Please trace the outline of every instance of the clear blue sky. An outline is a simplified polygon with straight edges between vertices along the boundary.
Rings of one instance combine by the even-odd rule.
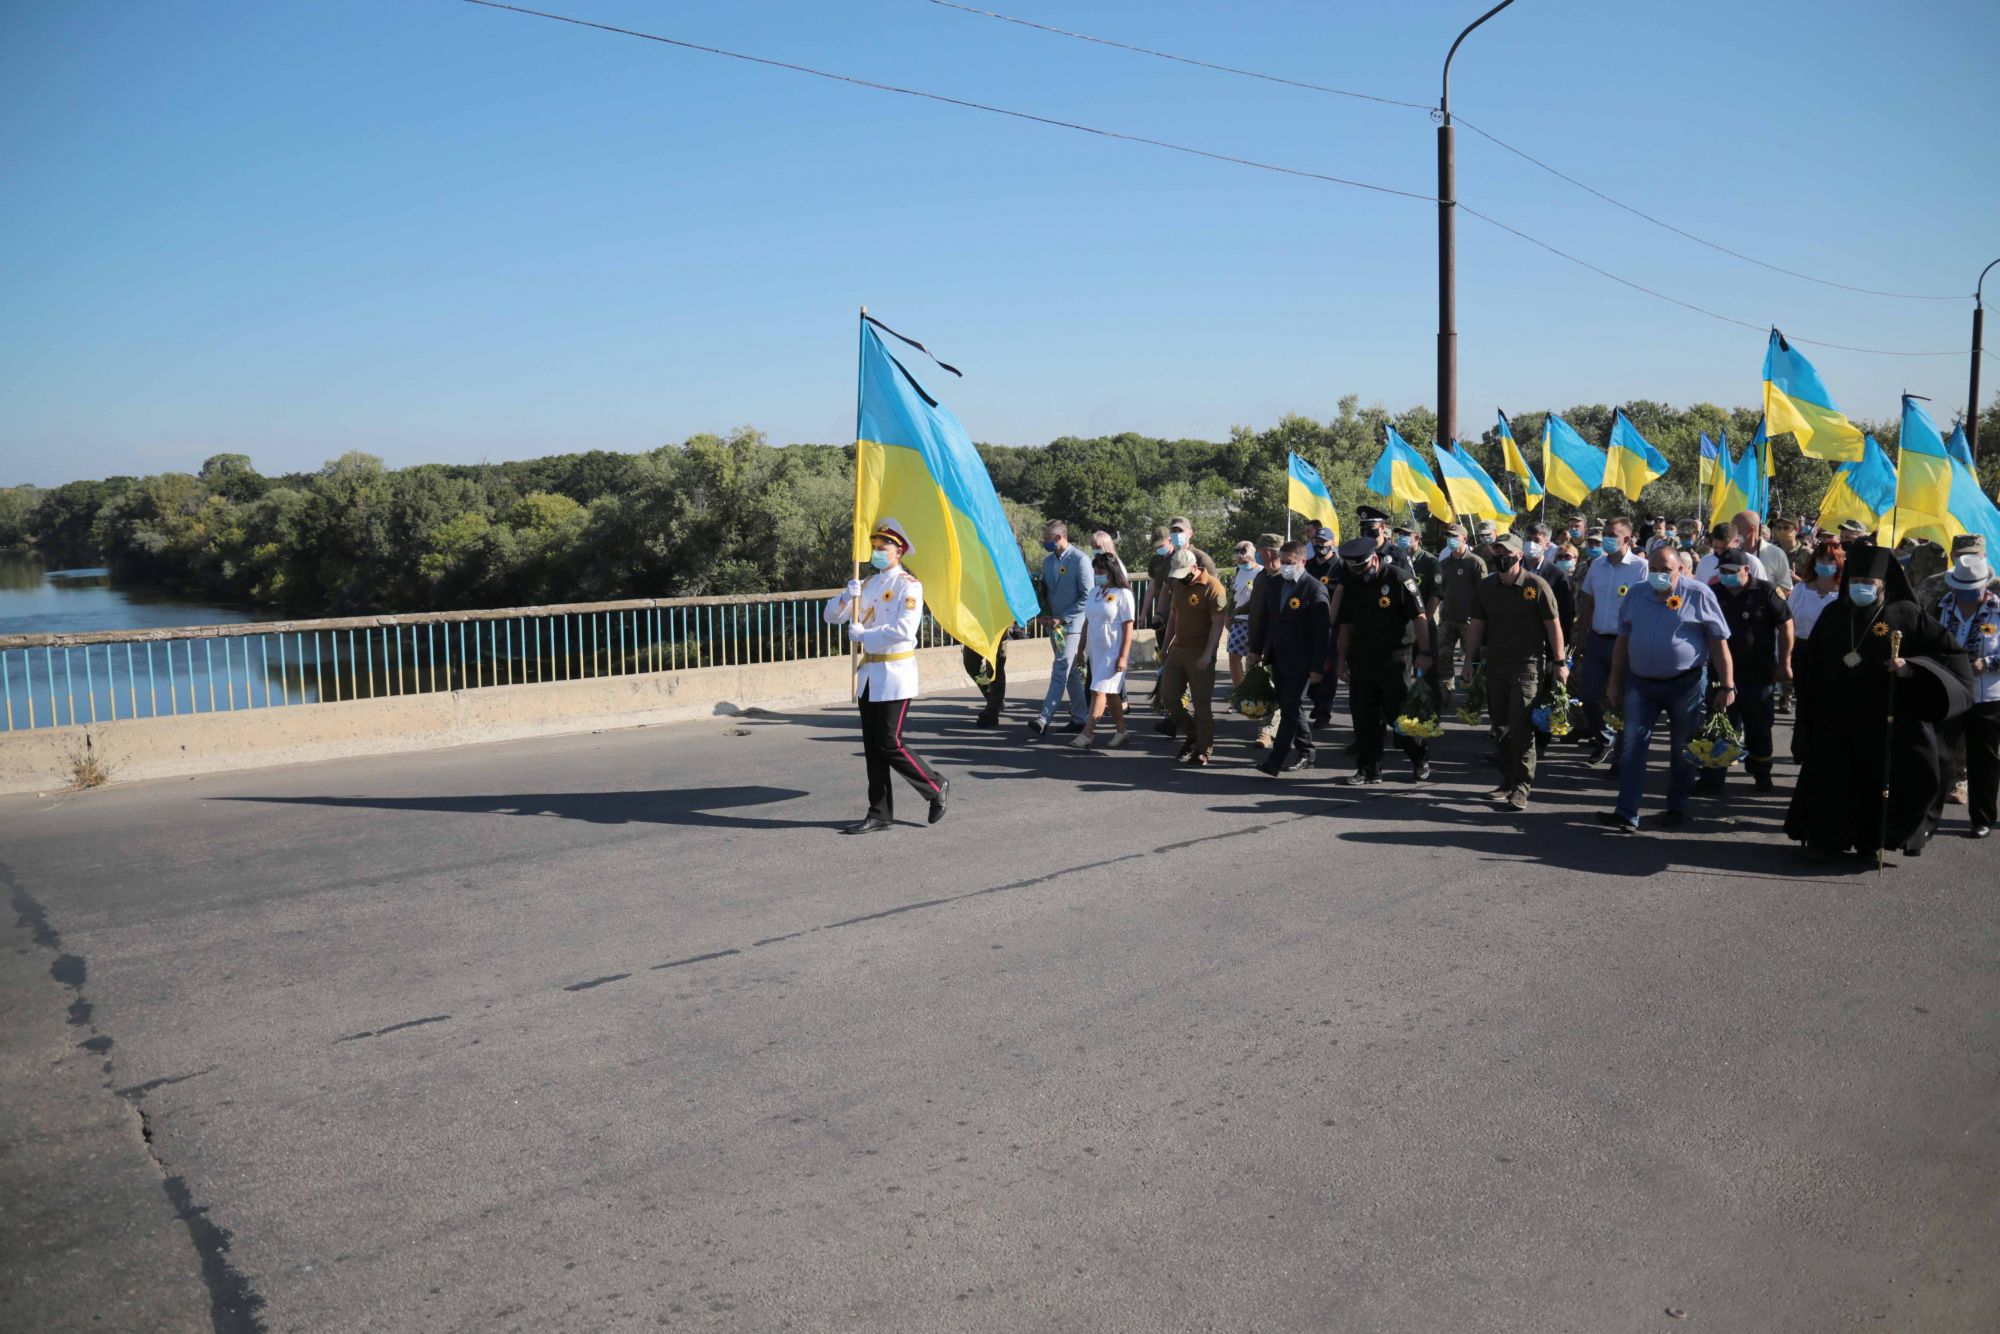
[[[442,0],[151,0],[144,4],[13,4],[0,11],[0,248],[0,482],[192,468],[210,451],[244,451],[271,473],[363,448],[398,463],[512,458],[593,447],[632,450],[750,423],[778,442],[851,438],[855,308],[862,304],[968,371],[942,390],[977,439],[1013,443],[1120,430],[1214,437],[1294,411],[1325,417],[1346,391],[1397,409],[1433,398],[1435,206],[1174,155]],[[1522,0],[1471,38],[1455,66],[1454,110],[1591,183],[1733,248],[1842,281],[1914,292],[1964,292],[2000,248],[1999,7],[1986,0],[1796,4]],[[1433,128],[1427,115],[1237,79],[1036,33],[912,0],[544,0],[543,8],[1425,193],[1434,189]],[[1584,401],[1755,402],[1764,339],[1619,287],[1467,218],[1460,228],[1461,423]],[[1608,268],[1727,314],[1833,342],[1920,350],[1964,347],[1971,304],[1894,301],[1833,291],[1750,267],[1656,230],[1460,132],[1460,198]],[[1023,17],[1296,77],[1429,103],[1445,46],[1480,4],[987,0]],[[1907,387],[1948,420],[1965,396],[1965,357],[1887,358],[1811,350],[1850,415],[1887,418]]]

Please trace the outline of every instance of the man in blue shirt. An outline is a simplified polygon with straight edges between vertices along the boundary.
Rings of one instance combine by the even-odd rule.
[[[1736,698],[1728,628],[1713,591],[1683,574],[1677,552],[1664,545],[1649,552],[1646,583],[1632,589],[1622,601],[1607,696],[1623,700],[1625,729],[1620,749],[1620,783],[1616,811],[1598,813],[1597,820],[1620,833],[1635,833],[1646,779],[1647,753],[1661,712],[1669,716],[1671,769],[1668,808],[1660,823],[1669,827],[1685,824],[1699,766],[1686,752],[1702,710],[1700,695],[1705,664],[1716,687],[1715,707],[1727,707]]]
[[[1605,700],[1617,701],[1616,693],[1607,691],[1622,603],[1629,593],[1644,583],[1647,561],[1631,549],[1632,527],[1630,518],[1622,515],[1607,519],[1602,529],[1602,552],[1588,564],[1576,601],[1576,697],[1584,712],[1583,740],[1591,747],[1586,762],[1593,765],[1604,761],[1616,738],[1604,721]]]
[[[1094,582],[1088,555],[1068,541],[1066,525],[1058,519],[1045,525],[1042,544],[1046,553],[1041,569],[1042,596],[1055,660],[1039,717],[1029,722],[1030,731],[1038,737],[1047,731],[1067,688],[1071,718],[1064,731],[1080,732],[1088,717],[1089,704],[1085,676],[1088,658],[1079,652],[1085,639],[1087,601]]]

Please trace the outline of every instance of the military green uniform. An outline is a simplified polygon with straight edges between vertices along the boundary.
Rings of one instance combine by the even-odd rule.
[[[1350,627],[1347,663],[1350,712],[1356,735],[1358,776],[1376,777],[1384,748],[1384,729],[1391,726],[1400,712],[1410,685],[1416,621],[1424,612],[1419,585],[1413,574],[1385,562],[1372,576],[1347,576],[1338,617],[1339,625]],[[1421,773],[1427,762],[1426,746],[1420,738],[1397,737],[1399,745]]]
[[[1481,625],[1482,656],[1486,666],[1487,706],[1498,749],[1504,787],[1526,793],[1533,781],[1536,757],[1536,731],[1531,717],[1542,685],[1544,659],[1548,652],[1547,626],[1558,618],[1554,591],[1542,577],[1524,573],[1516,584],[1508,584],[1496,573],[1483,578],[1476,591],[1470,620]]]

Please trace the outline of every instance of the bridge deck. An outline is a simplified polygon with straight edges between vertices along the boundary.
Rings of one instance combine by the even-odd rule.
[[[1991,848],[1951,836],[1885,877],[1802,867],[1776,833],[1780,802],[1733,796],[1734,823],[1617,842],[1588,825],[1609,789],[1560,760],[1525,817],[1487,807],[1475,736],[1455,728],[1428,791],[1397,780],[1355,796],[1321,777],[1267,784],[1235,744],[1210,772],[1171,770],[1164,741],[1098,756],[976,729],[963,696],[924,702],[913,738],[958,784],[949,820],[858,840],[832,834],[861,809],[857,730],[843,712],[749,718],[0,801],[0,857],[19,919],[4,957],[7,1250],[0,1323],[37,1328],[90,1311],[123,1328],[1024,1330],[1643,1329],[1682,1309],[1711,1329],[1990,1328],[2000,1307],[1999,931]]]

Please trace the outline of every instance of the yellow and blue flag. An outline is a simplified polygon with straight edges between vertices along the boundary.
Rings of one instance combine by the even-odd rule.
[[[936,623],[961,643],[991,662],[1005,631],[1014,624],[1029,624],[1039,612],[1038,600],[1016,538],[982,460],[963,427],[883,345],[873,321],[864,315],[861,330],[853,556],[865,562],[877,520],[897,517],[913,543],[905,564],[924,586],[924,598]]]
[[[1757,441],[1764,438],[1761,422],[1758,434],[1738,455],[1731,456],[1725,432],[1718,446],[1718,473],[1711,490],[1708,522],[1710,526],[1731,520],[1736,514],[1746,511],[1759,512],[1759,495],[1763,482]]]
[[[1953,520],[1953,460],[1930,418],[1914,398],[1906,394],[1903,398],[1899,446],[1897,494],[1884,530],[1884,541],[1894,543],[1906,537],[1928,538],[1948,547],[1951,538],[1965,529]]]
[[[1331,529],[1337,542],[1341,531],[1338,513],[1328,487],[1316,469],[1296,452],[1288,452],[1288,505],[1290,509],[1321,526]]]
[[[1607,462],[1604,452],[1589,444],[1563,419],[1552,413],[1545,418],[1543,438],[1543,466],[1547,492],[1572,505],[1581,505],[1586,497],[1604,483]]]
[[[1451,517],[1453,512],[1449,499],[1435,481],[1428,464],[1419,453],[1402,438],[1393,425],[1385,425],[1385,443],[1382,455],[1366,482],[1368,489],[1382,496],[1402,499],[1413,504],[1424,503],[1439,517]]]
[[[1966,531],[1986,539],[1987,551],[2000,550],[2000,511],[1980,487],[1980,479],[1972,467],[1972,449],[1956,431],[1949,443],[1938,435],[1938,427],[1908,393],[1902,397],[1902,459],[1892,520],[1896,526],[1896,538],[1929,538],[1944,547]]]
[[[1518,447],[1505,414],[1503,410],[1498,414],[1498,427],[1503,454],[1503,468],[1522,481],[1526,508],[1533,509],[1542,503],[1544,488]]]
[[[1962,463],[1968,468],[1975,468],[1974,460],[1962,421],[1955,422],[1953,432],[1945,441],[1946,452],[1954,459]]]
[[[1746,507],[1760,516],[1767,516],[1769,510],[1770,480],[1775,474],[1775,464],[1765,419],[1761,417],[1747,449],[1753,457],[1753,466],[1746,471],[1746,478],[1752,481],[1751,504]]]
[[[1630,499],[1636,501],[1645,487],[1665,474],[1669,466],[1668,461],[1633,426],[1622,410],[1618,409],[1614,415],[1605,470],[1600,486],[1619,489]]]
[[[1703,488],[1711,488],[1719,471],[1718,462],[1717,445],[1702,431],[1699,440],[1699,462],[1698,485]]]
[[[1491,477],[1460,443],[1454,442],[1442,449],[1433,442],[1433,450],[1443,482],[1443,488],[1453,510],[1459,516],[1472,516],[1497,522],[1510,522],[1515,515],[1504,494]]]
[[[1897,471],[1887,454],[1872,435],[1865,435],[1863,459],[1837,465],[1833,479],[1819,506],[1818,521],[1822,529],[1831,532],[1848,519],[1859,522],[1869,531],[1876,530],[1884,515],[1895,505],[1898,484]]]
[[[1792,433],[1804,455],[1835,461],[1857,461],[1864,455],[1863,433],[1840,412],[1812,364],[1789,345],[1776,328],[1771,330],[1764,367],[1764,411],[1772,434]]]

